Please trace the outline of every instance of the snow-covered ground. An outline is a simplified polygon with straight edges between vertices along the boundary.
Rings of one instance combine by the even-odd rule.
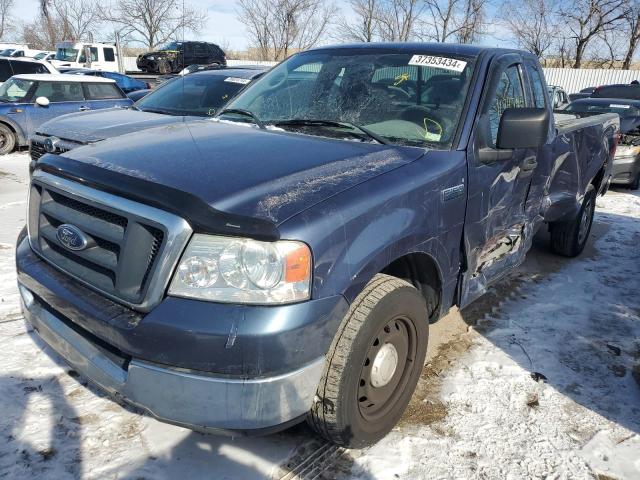
[[[19,312],[13,260],[15,239],[25,218],[28,156],[17,153],[0,159],[0,354],[0,478],[14,479],[209,478],[215,479],[340,478],[375,479],[484,478],[640,478],[640,386],[633,378],[634,365],[640,364],[640,196],[621,189],[600,198],[590,245],[579,259],[568,260],[545,253],[545,235],[540,235],[524,266],[464,312],[453,311],[432,327],[428,361],[420,385],[402,422],[389,436],[370,449],[348,452],[320,441],[303,425],[266,438],[234,439],[203,435],[161,423],[118,405],[84,382],[26,328]]]

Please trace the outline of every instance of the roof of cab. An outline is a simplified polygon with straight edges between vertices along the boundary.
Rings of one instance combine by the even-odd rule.
[[[54,74],[18,74],[11,78],[15,78],[30,81],[68,82],[89,83],[115,83],[114,80],[101,77],[92,77],[80,75]]]
[[[308,51],[315,51],[339,49],[365,49],[385,51],[386,50],[405,53],[413,52],[420,53],[428,50],[429,54],[456,54],[474,57],[483,52],[490,52],[494,54],[516,52],[525,55],[528,53],[519,50],[463,44],[445,43],[415,42],[393,42],[385,43],[371,42],[369,43],[358,43],[322,46],[314,48]]]

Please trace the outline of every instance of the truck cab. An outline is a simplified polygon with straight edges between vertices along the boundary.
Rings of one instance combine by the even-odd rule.
[[[115,44],[100,43],[68,42],[60,42],[56,44],[56,52],[55,57],[51,62],[55,67],[74,68],[81,68],[85,67],[98,70],[119,72],[118,55]]]

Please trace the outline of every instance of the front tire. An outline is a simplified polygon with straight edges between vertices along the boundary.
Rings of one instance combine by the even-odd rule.
[[[555,222],[550,224],[550,229],[551,239],[550,246],[552,251],[557,254],[568,257],[577,257],[584,249],[592,226],[595,209],[596,197],[595,189],[590,185],[584,198],[580,209],[578,213],[573,219],[563,222]]]
[[[315,431],[328,440],[336,444],[352,448],[360,448],[374,443],[386,435],[398,422],[411,398],[422,370],[427,349],[429,317],[425,299],[417,289],[405,281],[387,275],[377,274],[367,285],[353,303],[344,319],[328,353],[324,371],[312,409],[308,416],[308,422]]]
[[[0,124],[0,155],[10,154],[14,150],[16,143],[16,138],[14,132],[7,126],[3,124]]]

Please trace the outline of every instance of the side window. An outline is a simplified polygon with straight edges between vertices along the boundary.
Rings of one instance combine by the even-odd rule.
[[[120,99],[123,97],[116,85],[112,83],[89,83],[85,84],[87,92],[88,99],[93,100]]]
[[[83,101],[84,98],[80,82],[48,82],[40,81],[33,98],[35,98],[43,96],[48,98],[50,102],[64,102]]]
[[[498,82],[496,90],[492,97],[489,109],[489,123],[492,143],[496,144],[499,126],[502,115],[507,108],[524,108],[526,104],[520,73],[517,65],[512,65],[504,70],[501,74]]]
[[[33,62],[24,62],[16,61],[12,63],[13,70],[15,75],[22,74],[30,74],[49,73],[48,69],[42,64]]]
[[[113,48],[104,48],[104,55],[105,61],[110,62],[111,62],[115,61],[115,57],[114,50]]]
[[[534,103],[536,108],[546,108],[545,91],[544,84],[543,84],[539,70],[533,66],[527,63],[527,70],[529,74],[531,81],[531,85],[534,99]]]
[[[11,66],[8,60],[0,59],[0,82],[3,82],[7,80],[12,76],[13,76],[13,72],[11,68]]]
[[[98,52],[98,48],[96,47],[90,47],[90,52],[91,60],[92,62],[96,62],[99,61]]]

